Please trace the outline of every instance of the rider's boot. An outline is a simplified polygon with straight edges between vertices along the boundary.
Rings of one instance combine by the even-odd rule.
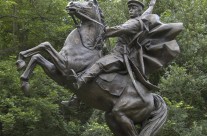
[[[66,107],[69,108],[73,108],[74,107],[78,108],[80,105],[80,99],[75,95],[74,95],[67,101],[62,101],[61,104]]]
[[[99,66],[101,65],[95,64],[94,65],[85,71],[86,72],[79,76],[74,72],[76,71],[72,70],[71,71],[73,72],[73,76],[77,78],[74,79],[76,79],[76,83],[73,83],[74,88],[76,89],[80,89],[80,87],[83,87],[81,86],[87,83],[93,79],[102,72],[102,68]]]
[[[75,83],[73,83],[74,88],[78,90],[82,85],[86,84],[86,82],[82,79],[79,77],[78,79],[77,77],[77,82]]]

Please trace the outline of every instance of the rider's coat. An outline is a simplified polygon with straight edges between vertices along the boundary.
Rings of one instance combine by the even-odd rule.
[[[160,22],[159,17],[155,14],[150,14],[148,15],[147,15],[131,19],[128,20],[128,21],[121,25],[109,28],[107,31],[106,36],[111,37],[119,37],[117,41],[117,43],[114,49],[112,55],[113,53],[116,57],[116,58],[122,61],[123,61],[123,57],[122,56],[124,53],[124,46],[127,46],[127,53],[130,59],[136,67],[141,68],[140,64],[140,60],[139,56],[143,58],[144,66],[143,74],[149,74],[160,68],[168,63],[172,60],[179,54],[180,50],[178,45],[176,41],[174,40],[177,35],[181,32],[183,28],[182,23],[175,23],[165,24]],[[142,33],[136,39],[133,43],[133,45],[129,46],[128,45],[132,40],[136,34],[140,32],[141,31]],[[140,55],[140,50],[144,53]]]
[[[135,76],[135,79],[142,83],[146,88],[150,89],[157,89],[157,87],[152,84],[147,80],[146,75],[151,73],[160,68],[168,63],[174,58],[175,58],[180,51],[179,47],[176,41],[174,40],[175,38],[183,28],[182,23],[177,23],[165,24],[160,22],[158,15],[154,14],[149,14],[130,19],[123,24],[106,29],[106,37],[118,37],[118,39],[115,47],[111,53],[99,59],[92,67],[88,68],[85,72],[81,77],[86,82],[90,80],[98,75],[98,76],[108,82],[108,76],[99,75],[103,72],[108,73],[126,70],[125,65],[124,54],[127,54],[131,68]],[[114,95],[119,95],[123,91],[119,91],[113,92]],[[99,87],[103,86],[104,82],[99,82]],[[113,78],[116,79],[116,73]],[[119,92],[118,94],[115,93]]]

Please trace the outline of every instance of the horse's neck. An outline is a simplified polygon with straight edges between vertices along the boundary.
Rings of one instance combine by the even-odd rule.
[[[82,37],[83,42],[85,45],[86,46],[94,46],[94,45],[96,41],[96,40],[100,34],[101,30],[100,26],[97,24],[93,22],[83,22],[81,25],[81,26],[79,30]]]

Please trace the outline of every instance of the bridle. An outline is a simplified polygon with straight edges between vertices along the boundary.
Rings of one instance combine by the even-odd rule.
[[[85,45],[83,41],[82,34],[81,36],[80,29],[80,25],[77,21],[74,15],[71,14],[70,16],[71,16],[73,20],[79,34],[82,45],[89,50],[93,50],[98,49],[100,50],[101,48],[97,46],[99,42],[103,43],[104,41],[105,27],[107,26],[105,26],[101,23],[84,14],[78,11],[76,11],[78,14],[95,23],[101,26],[103,30],[103,33],[99,33],[99,34],[96,39],[95,42],[95,46],[92,47],[94,48],[90,48],[86,46]]]
[[[77,12],[77,13],[91,21],[96,23],[100,25],[104,28],[106,27],[101,23],[97,21],[86,15],[78,11]]]

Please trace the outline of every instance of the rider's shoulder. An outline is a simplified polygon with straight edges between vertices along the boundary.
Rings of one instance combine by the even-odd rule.
[[[123,24],[122,25],[122,26],[127,25],[128,26],[129,25],[133,26],[137,24],[137,23],[140,21],[135,18],[132,18],[128,20]]]
[[[130,18],[130,19],[126,21],[126,23],[129,22],[137,22],[139,17],[135,17],[137,18]]]

